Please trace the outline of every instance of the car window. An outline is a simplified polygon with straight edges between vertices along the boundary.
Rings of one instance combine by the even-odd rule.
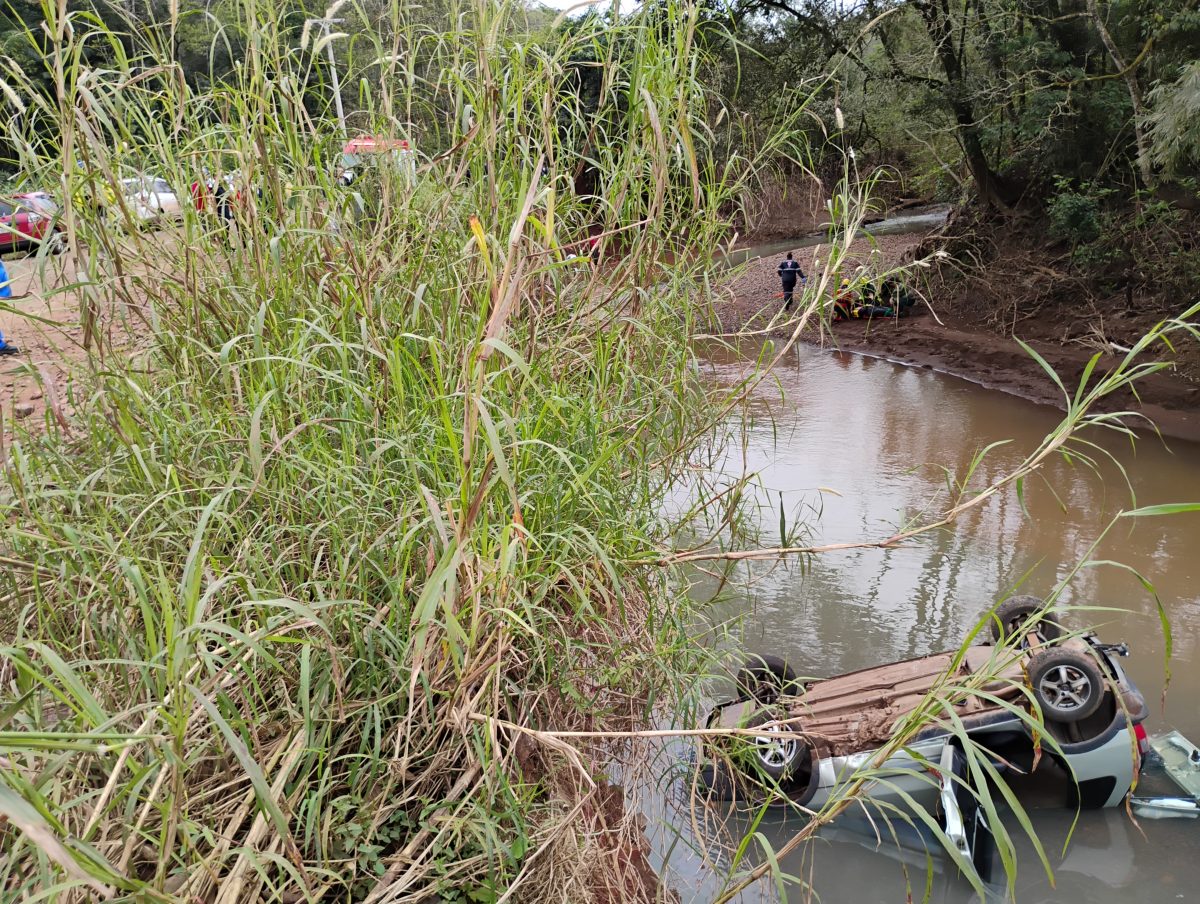
[[[172,193],[172,190],[169,184],[163,179],[155,179],[152,183],[152,190],[157,193],[164,194]]]
[[[4,201],[0,201],[0,217],[10,217],[13,213],[13,209],[12,205]]]

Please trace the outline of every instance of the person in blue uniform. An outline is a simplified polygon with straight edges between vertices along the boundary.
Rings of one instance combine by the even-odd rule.
[[[793,294],[798,281],[806,279],[800,265],[794,259],[793,253],[789,252],[777,268],[777,272],[781,280],[785,311],[789,309],[793,300]]]
[[[7,299],[12,298],[12,294],[9,277],[2,261],[0,261],[0,299]],[[19,354],[19,349],[6,341],[1,331],[0,334],[0,357],[16,355]]]

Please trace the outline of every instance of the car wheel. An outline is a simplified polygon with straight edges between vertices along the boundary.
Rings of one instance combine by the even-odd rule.
[[[1037,653],[1029,660],[1028,673],[1035,696],[1046,720],[1068,723],[1081,721],[1096,712],[1102,701],[1105,690],[1105,681],[1097,664],[1087,655],[1068,650],[1056,649]]]
[[[995,609],[990,615],[992,637],[996,644],[1002,643],[1008,638],[1020,632],[1030,618],[1046,609],[1045,601],[1033,596],[1024,595],[1010,598]],[[1048,641],[1056,640],[1062,636],[1063,628],[1046,614],[1038,621],[1035,629],[1042,639]]]
[[[799,692],[800,688],[796,675],[786,661],[779,657],[765,654],[754,654],[746,659],[737,673],[736,681],[739,693],[760,702],[769,703],[775,702],[781,694],[794,694]]]
[[[764,734],[748,739],[755,772],[781,785],[786,791],[792,780],[811,770],[812,753],[808,739],[797,731],[795,726],[775,722],[782,717],[763,709],[752,716],[746,727],[755,728],[763,727]]]

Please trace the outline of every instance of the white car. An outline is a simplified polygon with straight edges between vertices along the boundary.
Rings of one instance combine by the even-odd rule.
[[[131,212],[138,221],[147,224],[156,224],[166,221],[177,221],[183,218],[183,206],[174,189],[164,179],[147,175],[122,180],[125,196]]]
[[[872,779],[866,793],[879,800],[931,800],[964,862],[974,862],[986,882],[991,832],[969,788],[979,776],[968,771],[966,757],[944,719],[931,717],[904,748],[879,765],[879,752],[900,722],[910,716],[933,688],[964,686],[971,674],[994,677],[975,693],[948,693],[953,702],[954,718],[998,773],[1031,771],[1039,758],[1030,725],[1009,707],[1030,708],[1031,697],[1042,711],[1044,733],[1057,743],[1040,749],[1044,760],[1057,763],[1076,803],[1085,809],[1120,806],[1135,783],[1150,744],[1142,724],[1149,714],[1144,699],[1117,661],[1129,651],[1124,644],[1103,644],[1092,632],[1070,635],[1045,614],[1045,604],[1035,597],[1014,597],[994,611],[991,643],[978,643],[965,649],[866,669],[827,679],[801,680],[777,657],[759,656],[748,662],[737,675],[738,698],[718,705],[701,728],[758,729],[761,734],[722,755],[715,747],[703,751],[698,779],[718,799],[744,799],[765,796],[769,804],[819,809],[864,766],[878,765],[884,778]]]

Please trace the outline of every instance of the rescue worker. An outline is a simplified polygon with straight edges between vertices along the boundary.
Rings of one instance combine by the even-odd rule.
[[[857,300],[855,295],[851,289],[849,279],[843,278],[833,303],[833,321],[838,322],[850,319],[854,314],[854,310]]]
[[[854,308],[853,315],[857,318],[870,318],[876,316],[891,317],[895,315],[894,308],[886,303],[872,282],[867,282],[862,286],[857,304]]]
[[[869,283],[865,284],[859,295],[850,288],[850,279],[843,279],[833,305],[833,322],[851,319],[867,319],[878,316],[891,318],[895,313],[893,307],[875,304],[875,288]]]
[[[905,316],[909,313],[915,302],[908,290],[894,277],[888,277],[883,284],[881,292],[881,299],[882,303],[896,311],[898,316]]]
[[[12,294],[9,277],[2,261],[0,261],[0,299],[7,299],[12,298]],[[0,332],[0,357],[16,355],[20,353],[18,348],[6,342],[2,332]]]
[[[788,252],[784,261],[779,264],[777,272],[781,280],[785,311],[789,309],[793,300],[793,294],[798,280],[802,280],[806,278],[799,264],[794,259],[793,252]]]

